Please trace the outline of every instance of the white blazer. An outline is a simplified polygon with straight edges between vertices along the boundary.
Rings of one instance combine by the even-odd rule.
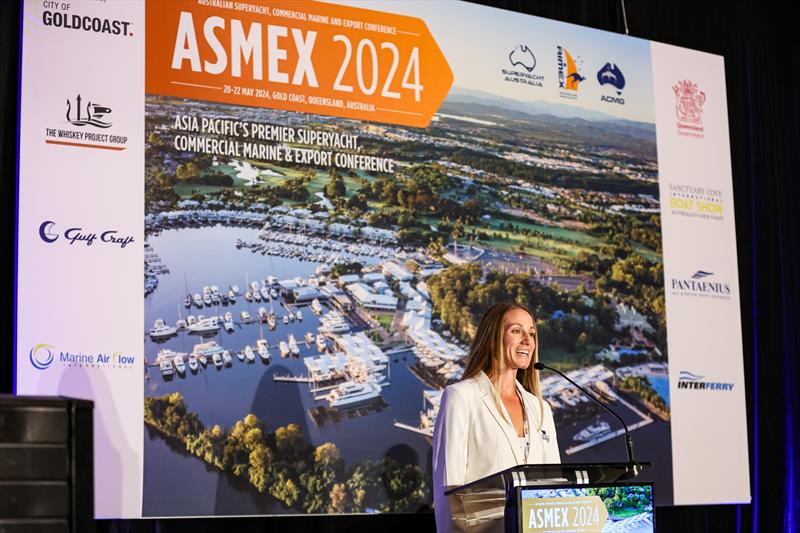
[[[494,387],[484,372],[479,375],[446,387],[442,396],[433,435],[433,474],[434,502],[437,532],[461,531],[465,524],[452,520],[450,505],[444,491],[482,478],[494,473],[517,465],[528,464],[560,463],[560,457],[551,407],[544,401],[544,422],[539,432],[540,410],[538,398],[524,389],[520,383],[515,383],[521,395],[530,429],[530,445],[527,461],[519,444],[519,438],[501,401],[501,406],[506,418],[501,415],[493,393]]]

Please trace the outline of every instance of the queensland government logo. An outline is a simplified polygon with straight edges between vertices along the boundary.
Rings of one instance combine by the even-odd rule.
[[[698,270],[689,277],[684,279],[676,278],[672,278],[671,283],[671,293],[677,296],[683,296],[703,298],[726,299],[730,299],[732,291],[730,285],[723,281],[718,280],[713,272],[702,270]]]
[[[695,374],[686,370],[682,370],[679,375],[678,384],[678,389],[700,390],[719,391],[724,391],[729,392],[734,388],[734,384],[732,383],[705,380],[705,376]]]
[[[93,353],[89,354],[80,352],[60,351],[54,353],[57,347],[45,343],[35,344],[29,353],[29,359],[32,366],[38,370],[45,370],[54,365],[65,367],[104,368],[132,368],[137,358],[119,351],[110,353]]]
[[[520,44],[511,50],[508,55],[508,61],[512,68],[502,68],[501,72],[506,82],[515,83],[536,87],[543,87],[544,76],[537,74],[533,72],[537,64],[536,59],[531,49],[526,44]]]
[[[615,89],[616,96],[610,95],[602,95],[600,98],[601,101],[620,105],[625,105],[625,101],[621,95],[626,83],[625,77],[620,69],[615,63],[607,62],[597,73],[597,80],[601,87],[610,86]]]
[[[677,119],[677,135],[699,138],[704,138],[704,130],[702,122],[703,107],[706,101],[706,94],[698,88],[698,85],[689,80],[683,80],[676,83],[672,88],[676,98],[675,110]]]
[[[670,183],[669,188],[669,204],[672,214],[682,216],[704,219],[723,220],[724,216],[724,204],[721,190],[712,188]]]
[[[560,94],[563,98],[577,99],[580,82],[584,81],[585,77],[580,73],[582,61],[579,56],[573,57],[563,46],[557,46],[557,61],[558,75]]]
[[[99,232],[88,231],[80,227],[70,227],[63,232],[64,241],[70,246],[76,244],[84,244],[89,247],[96,242],[108,245],[117,246],[120,248],[124,248],[135,241],[134,237],[130,235],[126,235],[114,229],[110,229]],[[54,221],[46,220],[39,225],[38,232],[41,240],[48,244],[52,244],[59,240],[62,235],[56,231]]]

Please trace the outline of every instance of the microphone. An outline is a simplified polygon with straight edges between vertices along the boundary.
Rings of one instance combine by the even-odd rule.
[[[628,462],[628,466],[633,476],[639,475],[639,464],[634,461],[633,442],[627,425],[620,416],[604,404],[590,392],[578,384],[562,372],[554,368],[548,366],[540,362],[535,362],[533,368],[540,371],[546,369],[557,373],[585,394],[604,409],[616,418],[622,425],[625,431],[625,436]]]

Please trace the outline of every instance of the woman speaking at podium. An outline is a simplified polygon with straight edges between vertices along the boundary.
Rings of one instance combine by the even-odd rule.
[[[538,359],[538,340],[532,313],[524,307],[513,303],[500,303],[492,306],[481,319],[469,355],[462,381],[445,388],[433,435],[433,478],[436,525],[439,532],[458,531],[465,527],[464,520],[454,520],[445,491],[517,465],[528,464],[561,463],[552,413],[549,405],[542,400],[538,373],[532,366]]]

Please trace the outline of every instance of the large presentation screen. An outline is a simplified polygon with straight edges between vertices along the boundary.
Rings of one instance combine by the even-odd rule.
[[[443,388],[460,379],[479,317],[493,303],[511,299],[533,310],[540,341],[540,358],[591,390],[630,425],[639,460],[652,461],[657,505],[748,502],[750,498],[744,384],[724,65],[719,56],[491,8],[460,2],[326,2],[237,0],[101,1],[25,1],[23,5],[15,392],[65,395],[95,400],[95,507],[100,518],[333,513],[414,512],[431,505],[431,437]],[[558,376],[542,372],[542,395],[554,413],[562,461],[582,463],[625,460],[624,438],[617,421]]]

